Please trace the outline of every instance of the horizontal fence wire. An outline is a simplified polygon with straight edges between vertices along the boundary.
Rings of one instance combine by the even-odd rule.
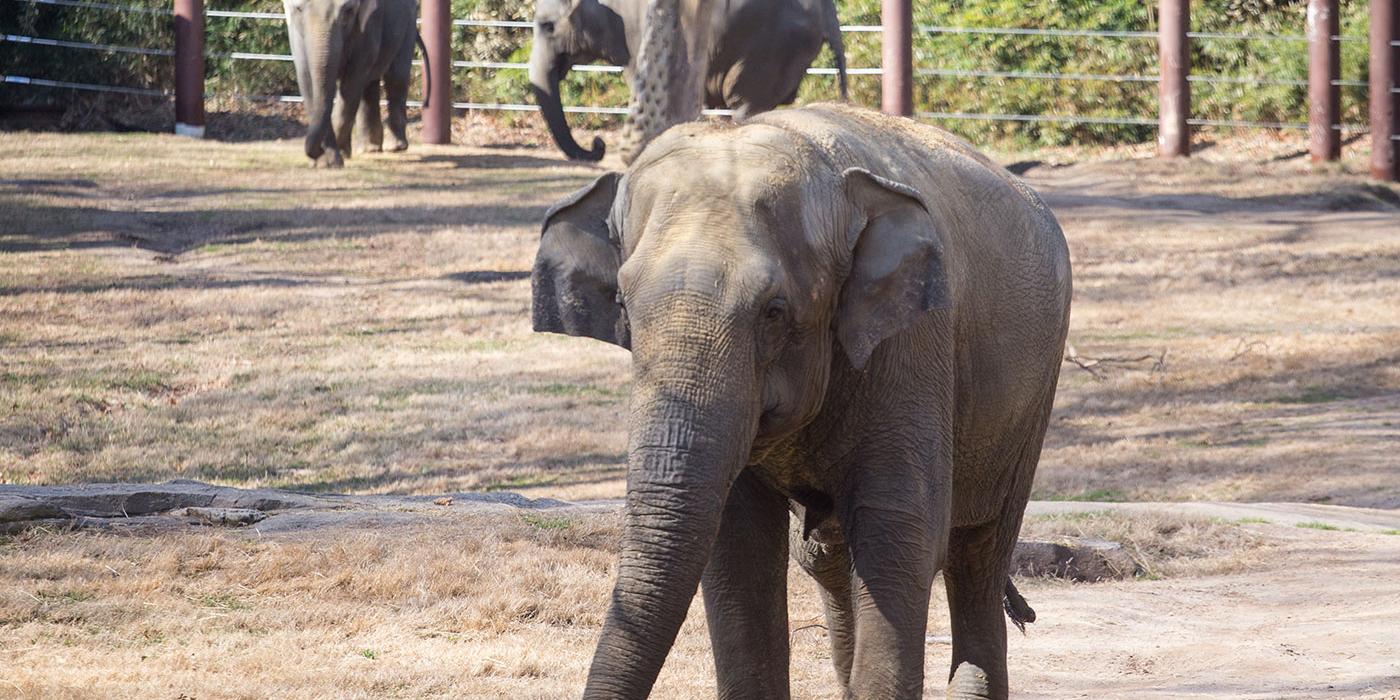
[[[207,17],[230,18],[239,18],[273,20],[285,20],[286,16],[284,13],[257,12],[241,11],[211,10],[206,10],[205,14]]]
[[[61,6],[112,11],[152,14],[173,15],[173,9],[146,7],[131,5],[122,5],[98,2],[90,2],[86,0],[15,0],[19,2],[33,4]]]
[[[169,96],[173,94],[169,91],[143,88],[134,88],[52,80],[22,76],[0,75],[0,83],[71,89],[88,91],[117,93],[144,96]]]
[[[102,51],[106,52],[161,56],[169,57],[174,55],[174,51],[169,49],[121,46],[117,45],[87,43],[7,34],[2,34],[0,39],[7,42],[43,46]]]

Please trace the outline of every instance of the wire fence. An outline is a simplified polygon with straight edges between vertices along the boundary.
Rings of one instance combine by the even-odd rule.
[[[921,67],[915,69],[916,76],[981,80],[1064,81],[1156,84],[1161,80],[1158,75],[954,69]],[[1159,38],[1156,32],[1081,29],[915,25],[915,31],[927,35],[982,35],[1154,41]],[[943,111],[918,111],[916,117],[934,120],[970,120],[996,122],[1033,122],[1138,126],[1156,126],[1155,115],[1100,116],[1077,114],[1032,114]],[[64,49],[173,58],[173,49],[93,43],[27,35],[2,34],[3,42]],[[0,82],[7,84],[148,96],[169,96],[170,90],[53,80],[38,77],[0,74]],[[68,7],[100,11],[172,15],[169,9],[79,0],[13,0],[20,3]],[[1189,75],[1191,83],[1227,85],[1268,85],[1307,87],[1307,79],[1252,76]],[[1189,125],[1248,129],[1307,130],[1308,124],[1278,121],[1191,118]],[[1189,32],[1188,38],[1200,40],[1307,42],[1305,35],[1204,32]],[[533,22],[513,20],[453,19],[452,26],[500,30],[532,30]],[[534,104],[499,102],[463,101],[451,104],[458,110],[519,112],[539,110]],[[504,61],[453,60],[452,68],[473,71],[527,71],[528,64]],[[243,61],[292,62],[292,55],[235,51],[206,53],[206,57]],[[205,17],[284,22],[283,13],[207,9]],[[577,105],[565,107],[565,112],[600,115],[626,115],[624,107]],[[610,65],[577,65],[572,69],[586,73],[621,74],[624,68]],[[232,95],[238,99],[301,102],[296,95]],[[842,25],[841,32],[851,34],[880,33],[880,25]],[[881,76],[884,70],[878,67],[849,67],[846,72],[852,76]],[[1350,88],[1369,88],[1367,81],[1337,79],[1332,85]],[[808,75],[831,76],[837,74],[836,68],[814,67],[807,69]],[[1366,42],[1368,37],[1337,35],[1330,37],[1337,42]],[[1366,131],[1365,124],[1333,124],[1332,129]],[[704,110],[706,115],[729,115],[730,110]]]

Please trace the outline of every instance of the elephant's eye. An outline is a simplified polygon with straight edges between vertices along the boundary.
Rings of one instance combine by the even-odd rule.
[[[549,34],[553,33],[555,26],[553,22],[546,21],[540,23],[539,27],[542,33]]]
[[[773,322],[781,320],[786,317],[788,306],[786,300],[779,298],[773,298],[766,306],[764,312],[764,318],[766,321]]]

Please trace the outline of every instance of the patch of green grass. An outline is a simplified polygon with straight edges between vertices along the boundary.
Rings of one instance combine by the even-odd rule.
[[[1390,529],[1381,531],[1381,534],[1388,535],[1396,536],[1400,536],[1400,529]],[[1,541],[0,544],[4,544]]]
[[[1048,500],[1055,501],[1086,502],[1124,502],[1128,500],[1126,495],[1120,491],[1112,489],[1095,489],[1075,494],[1052,494]]]
[[[551,517],[530,513],[522,513],[519,518],[524,522],[537,528],[546,530],[567,529],[572,525],[572,521],[565,517]]]
[[[154,371],[146,370],[137,370],[129,374],[107,380],[107,387],[114,389],[123,389],[150,394],[159,394],[171,388],[164,377]]]
[[[90,600],[94,597],[91,593],[73,590],[65,591],[41,591],[37,592],[37,597],[46,602],[50,602],[58,604],[71,604],[84,602]]]
[[[375,650],[367,648],[361,650],[357,653],[361,656],[367,659],[374,660],[378,658],[378,652]]]
[[[1258,517],[1246,517],[1235,520],[1234,523],[1239,525],[1250,524],[1272,524],[1272,521],[1266,518]]]
[[[1333,388],[1314,386],[1306,389],[1300,394],[1275,398],[1276,403],[1309,405],[1332,402],[1352,398],[1346,392]]]
[[[1297,523],[1295,527],[1328,531],[1341,531],[1342,528],[1322,522],[1314,521],[1308,521]]]
[[[482,488],[488,492],[507,490],[515,488],[526,488],[549,485],[555,483],[557,478],[553,476],[539,475],[523,475],[506,481],[486,485]]]
[[[525,389],[527,393],[535,395],[558,396],[564,397],[597,396],[608,398],[621,398],[625,395],[617,390],[588,384],[582,385],[563,383],[549,383],[551,384],[529,386]]]
[[[1095,511],[1084,511],[1044,514],[1032,517],[1034,520],[1040,522],[1081,522],[1092,521],[1109,515],[1110,511],[1104,510],[1097,510]]]
[[[220,593],[216,594],[205,594],[191,597],[190,601],[202,607],[229,610],[244,610],[252,608],[247,602],[229,593]]]

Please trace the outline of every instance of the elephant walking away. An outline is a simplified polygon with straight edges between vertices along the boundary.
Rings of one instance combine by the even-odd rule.
[[[845,56],[834,0],[741,0],[704,6],[707,17],[704,28],[693,26],[700,21],[678,23],[679,38],[667,34],[662,41],[684,43],[708,56],[702,80],[690,85],[636,85],[634,73],[645,28],[648,0],[538,0],[529,70],[532,92],[555,142],[570,159],[597,161],[604,157],[605,145],[595,137],[591,149],[584,149],[575,140],[565,118],[559,84],[573,65],[601,60],[624,67],[624,74],[632,90],[669,91],[695,88],[704,92],[695,96],[697,105],[734,111],[736,121],[794,102],[805,72],[825,42],[833,49],[842,100],[848,95]]]
[[[1020,620],[1033,615],[1008,582],[1010,562],[1052,407],[1069,319],[1072,274],[1065,239],[1052,213],[1028,186],[947,131],[845,105],[831,104],[763,114],[744,123],[689,123],[663,132],[624,173],[609,173],[548,211],[532,276],[534,329],[601,339],[631,349],[633,368],[626,509],[617,579],[586,687],[585,698],[647,697],[698,588],[702,588],[721,698],[788,698],[787,557],[792,556],[818,583],[824,598],[837,680],[847,697],[880,700],[921,697],[924,678],[925,631],[934,573],[944,572],[953,636],[950,696],[1001,699],[1007,695],[1005,606]]]
[[[417,7],[415,0],[283,0],[297,78],[309,125],[305,143],[305,153],[317,166],[340,167],[352,152],[352,132],[358,129],[364,151],[383,151],[384,132],[380,109],[381,83],[388,100],[387,119],[391,138],[390,151],[406,150],[407,102],[414,46],[423,46],[416,29]]]

